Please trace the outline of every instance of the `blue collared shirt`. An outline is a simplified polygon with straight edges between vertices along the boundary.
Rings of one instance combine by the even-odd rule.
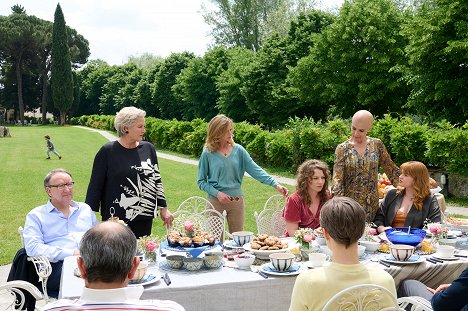
[[[94,213],[86,203],[72,201],[70,211],[68,218],[63,215],[63,213],[56,209],[49,200],[46,205],[39,206],[30,211],[27,215],[23,234],[26,252],[28,256],[45,256],[52,262],[62,261],[66,256],[72,256],[75,250],[79,248],[79,243],[82,236],[87,230],[97,224],[97,219]]]

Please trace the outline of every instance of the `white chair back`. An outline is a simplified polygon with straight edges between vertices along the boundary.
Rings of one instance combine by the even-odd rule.
[[[279,237],[283,236],[285,232],[286,228],[286,222],[282,216],[282,210],[265,209],[259,213],[254,211],[254,216],[256,221],[257,229],[257,234],[262,234],[273,235]]]
[[[184,221],[191,221],[196,228],[210,232],[216,240],[224,242],[224,235],[226,224],[226,210],[222,213],[216,211],[211,203],[207,200],[201,197],[194,196],[189,198],[182,202],[177,210],[173,213],[174,219],[172,229],[184,232]]]
[[[382,286],[371,284],[362,284],[347,288],[334,295],[327,303],[321,311],[358,311],[397,310],[401,310],[398,305],[397,298],[388,290]],[[389,299],[384,299],[389,297],[393,305],[391,306],[385,306],[385,303],[388,303]]]
[[[424,298],[416,296],[411,296],[409,297],[401,297],[397,299],[399,305],[401,309],[413,311],[433,311],[432,306],[430,302]]]
[[[275,210],[275,211],[279,210],[280,211],[285,207],[286,203],[286,201],[282,194],[278,194],[270,197],[266,202],[264,206],[264,210],[267,209]]]
[[[34,299],[39,300],[43,299],[42,293],[33,285],[29,282],[16,280],[8,282],[0,286],[0,295],[3,299],[0,299],[0,310],[24,310],[25,296],[21,289],[28,292],[32,295]],[[36,310],[40,310],[37,307]]]

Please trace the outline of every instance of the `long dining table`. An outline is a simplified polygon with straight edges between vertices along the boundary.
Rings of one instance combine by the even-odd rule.
[[[196,310],[215,310],[220,311],[251,310],[260,311],[264,310],[281,311],[288,310],[296,276],[282,276],[270,275],[267,279],[255,272],[256,268],[249,270],[236,269],[232,261],[227,261],[222,268],[211,270],[202,270],[195,272],[168,269],[164,257],[158,257],[158,263],[149,267],[148,273],[153,274],[158,278],[157,282],[146,286],[141,299],[166,299],[173,300],[181,304],[187,311]],[[392,264],[388,267],[382,264],[379,260],[388,254],[377,253],[367,254],[361,258],[361,262],[370,267],[376,267],[388,272],[394,278],[396,287],[405,279],[416,279],[431,287],[436,287],[443,283],[449,283],[456,279],[468,265],[468,259],[460,257],[456,260],[445,260],[441,262],[433,263],[425,260],[429,256],[421,256],[421,262],[416,264]],[[64,260],[59,298],[79,298],[85,281],[73,274],[77,266],[75,257],[68,257]],[[160,277],[166,273],[169,275],[171,282],[168,286]],[[468,255],[468,250],[460,250],[458,255]],[[310,269],[309,264],[303,263],[305,270]]]

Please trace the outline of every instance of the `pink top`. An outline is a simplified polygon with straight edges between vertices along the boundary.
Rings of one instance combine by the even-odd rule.
[[[320,212],[324,202],[320,202],[317,212],[314,214],[299,196],[298,192],[294,192],[290,197],[285,206],[282,213],[283,218],[288,222],[297,222],[300,228],[310,228],[315,229],[320,227]],[[327,197],[330,198],[330,195],[327,190]],[[286,230],[285,236],[289,236]]]

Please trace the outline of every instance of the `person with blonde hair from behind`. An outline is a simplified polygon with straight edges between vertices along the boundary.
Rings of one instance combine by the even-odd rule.
[[[381,286],[387,289],[396,297],[396,290],[394,281],[391,275],[381,269],[368,267],[359,262],[358,251],[358,241],[365,229],[366,211],[353,199],[346,197],[334,197],[325,203],[321,211],[320,222],[328,248],[332,251],[332,263],[328,266],[305,271],[298,276],[294,285],[289,311],[320,311],[333,296],[343,290],[352,286],[363,284],[373,284]],[[385,307],[394,306],[389,297],[381,301],[379,310]],[[332,310],[338,310],[338,306],[332,306]]]
[[[235,143],[233,138],[234,128],[233,120],[221,114],[212,118],[208,125],[208,129],[204,148],[199,160],[198,169],[198,178],[197,182],[200,190],[207,192],[209,200],[217,211],[221,212],[226,211],[229,229],[230,232],[242,231],[244,226],[244,204],[243,193],[241,187],[245,171],[258,181],[269,186],[273,187],[285,197],[288,195],[288,189],[278,183],[258,165],[253,160],[243,146]]]
[[[320,226],[320,211],[324,203],[331,197],[328,189],[328,185],[330,173],[327,164],[322,161],[313,159],[314,160],[308,160],[301,164],[298,169],[296,181],[296,191],[289,198],[283,211],[282,215],[286,222],[286,236],[294,236],[295,231],[301,228],[310,228],[315,229]]]
[[[437,200],[430,190],[429,185],[429,174],[427,168],[423,163],[416,161],[404,162],[400,167],[399,188],[389,190],[382,202],[380,207],[373,221],[379,233],[391,227],[405,227],[418,228],[422,229],[426,220],[433,222],[441,222],[441,214]]]

